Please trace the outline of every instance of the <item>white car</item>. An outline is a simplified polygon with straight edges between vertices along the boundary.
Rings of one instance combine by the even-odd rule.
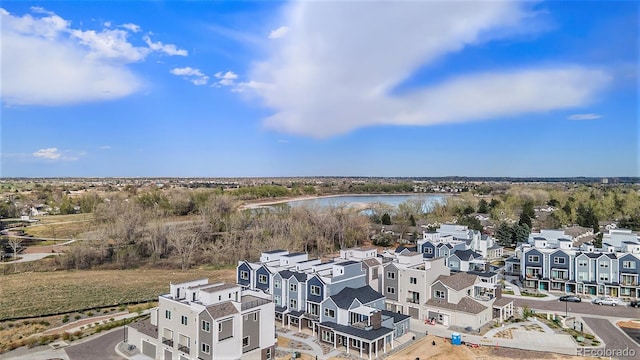
[[[595,299],[594,298],[593,303],[599,305],[610,305],[612,306],[621,305],[621,301],[617,298],[607,297],[599,297]]]

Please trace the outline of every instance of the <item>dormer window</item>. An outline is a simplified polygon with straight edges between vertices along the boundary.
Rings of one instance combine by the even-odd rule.
[[[249,278],[249,273],[246,271],[240,271],[240,279],[243,280],[248,280]]]

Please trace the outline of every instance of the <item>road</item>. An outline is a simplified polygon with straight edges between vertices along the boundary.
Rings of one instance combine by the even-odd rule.
[[[119,342],[123,340],[123,334],[122,327],[100,336],[91,340],[74,345],[64,349],[71,360],[84,360],[88,359],[97,360],[125,360],[124,358],[116,354],[115,347]]]
[[[612,352],[601,354],[607,357],[610,356],[617,359],[637,359],[640,354],[640,347],[632,341],[619,329],[615,326],[607,319],[583,317],[583,319],[588,326],[592,329],[596,329],[597,335],[603,340],[606,345],[606,350]],[[628,349],[626,353],[617,353],[615,352],[625,350]],[[599,355],[592,353],[591,355]],[[590,355],[590,354],[581,354],[584,355]]]
[[[619,306],[595,305],[589,302],[571,303],[561,302],[557,300],[549,301],[514,299],[514,305],[517,307],[521,307],[526,304],[532,309],[541,310],[548,310],[553,311],[559,314],[564,314],[566,309],[568,309],[569,317],[571,314],[590,315],[595,315],[624,318],[639,318],[640,312],[635,308],[624,306]]]

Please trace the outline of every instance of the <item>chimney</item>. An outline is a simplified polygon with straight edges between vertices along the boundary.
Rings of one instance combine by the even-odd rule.
[[[485,272],[490,272],[490,263],[488,262],[486,262],[484,268],[485,266]]]
[[[502,287],[501,285],[497,285],[495,288],[495,296],[496,300],[498,300],[502,298]]]
[[[370,316],[371,325],[373,330],[380,329],[381,327],[381,311],[377,311]]]

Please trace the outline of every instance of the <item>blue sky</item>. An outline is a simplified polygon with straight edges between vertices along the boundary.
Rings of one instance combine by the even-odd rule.
[[[301,176],[640,176],[638,77],[639,4],[635,1],[465,2],[283,2],[125,1],[1,2],[1,177],[114,176],[183,176],[188,177]]]

